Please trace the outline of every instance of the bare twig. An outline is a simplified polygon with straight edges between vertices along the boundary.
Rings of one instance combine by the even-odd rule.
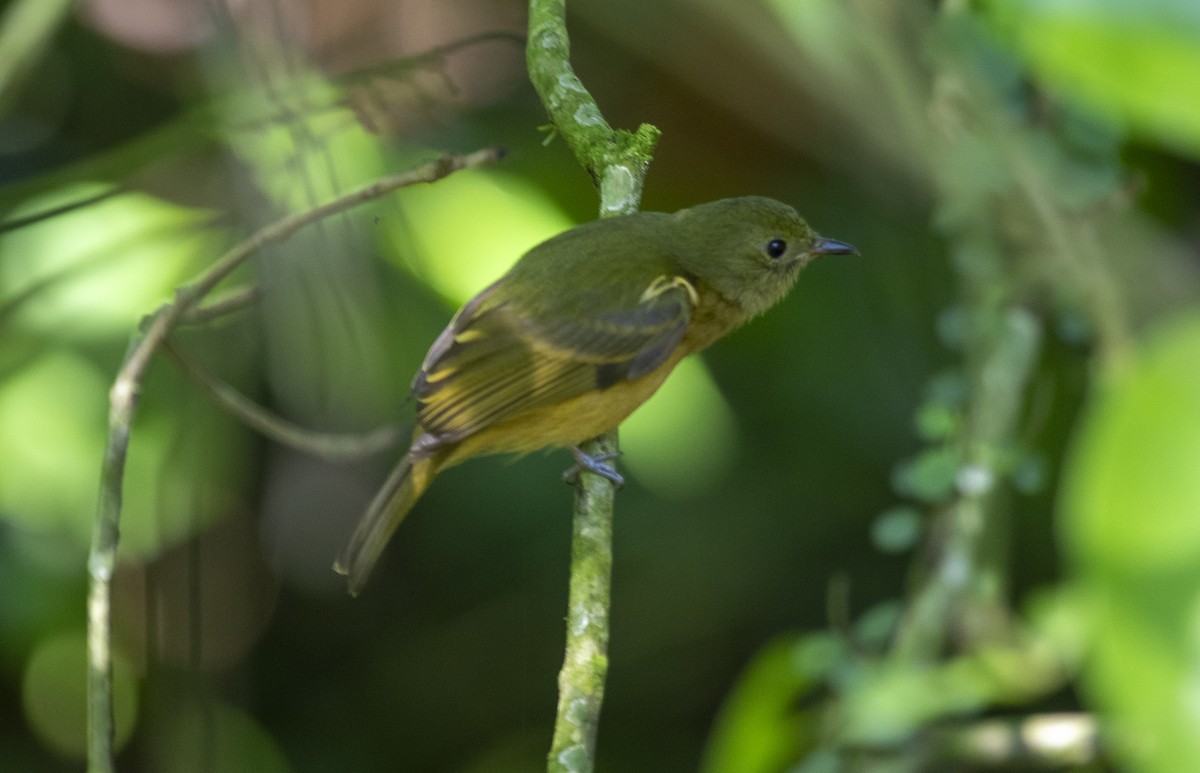
[[[216,300],[202,306],[195,306],[180,320],[180,325],[203,325],[221,317],[231,314],[254,305],[261,297],[261,292],[257,286],[246,286],[233,289],[223,295]]]
[[[501,42],[521,46],[525,42],[518,34],[502,31],[491,31],[473,35],[438,46],[422,53],[374,66],[352,71],[337,78],[335,82],[340,85],[351,86],[381,78],[398,78],[406,76],[415,69],[435,67],[443,64],[448,57],[465,49],[486,43]]]
[[[104,201],[127,192],[125,188],[119,185],[114,185],[94,194],[21,217],[6,219],[0,223],[0,234],[14,231],[37,224]]]
[[[112,694],[111,613],[112,596],[111,579],[116,565],[125,463],[140,386],[151,359],[170,334],[215,287],[257,251],[270,244],[282,242],[302,228],[403,187],[433,182],[461,169],[493,163],[503,155],[498,149],[488,148],[463,156],[446,155],[434,162],[377,181],[301,213],[288,216],[265,227],[231,249],[194,282],[176,290],[175,298],[146,319],[133,337],[110,392],[109,427],[88,563],[90,581],[88,601],[88,766],[90,773],[111,773],[114,768],[114,728]]]
[[[339,461],[365,457],[397,445],[404,435],[400,427],[386,427],[367,433],[358,434],[328,433],[313,431],[290,422],[259,405],[226,383],[205,372],[189,360],[169,340],[164,343],[164,350],[186,374],[201,385],[216,402],[250,427],[281,444],[328,459]]]

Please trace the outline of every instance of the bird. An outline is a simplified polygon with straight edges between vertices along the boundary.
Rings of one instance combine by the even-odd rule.
[[[466,302],[432,344],[410,386],[417,419],[409,448],[374,497],[333,567],[346,577],[350,595],[358,595],[393,533],[440,472],[474,457],[501,453],[524,454],[545,447],[566,447],[575,456],[577,466],[621,483],[622,478],[606,457],[589,457],[578,445],[613,428],[653,395],[678,363],[776,304],[790,291],[803,267],[819,255],[858,253],[850,244],[817,235],[792,207],[769,197],[747,196],[707,202],[672,213],[640,212],[580,224],[531,248],[504,275]]]

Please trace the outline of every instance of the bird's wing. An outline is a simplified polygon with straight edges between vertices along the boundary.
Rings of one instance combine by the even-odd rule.
[[[513,296],[501,280],[467,303],[434,343],[411,388],[419,404],[418,415],[421,426],[442,441],[454,442],[492,424],[510,419],[534,408],[552,404],[648,374],[666,361],[684,336],[697,297],[695,288],[684,277],[663,274],[621,300],[600,304],[577,292],[567,307],[542,298],[535,304]]]

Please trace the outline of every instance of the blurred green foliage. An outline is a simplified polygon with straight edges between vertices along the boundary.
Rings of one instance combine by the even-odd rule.
[[[1047,84],[1134,131],[1196,157],[1200,149],[1200,7],[1188,0],[1152,0],[1136,3],[1119,0],[1091,0],[1081,3],[1064,0],[998,0],[985,4],[1004,33],[1015,41],[1026,62]]]
[[[1200,12],[1188,0],[902,3],[891,0],[571,1],[575,66],[615,126],[651,122],[664,131],[644,192],[646,209],[671,210],[716,197],[754,193],[790,200],[821,232],[856,244],[863,257],[817,262],[788,301],[683,368],[622,432],[628,484],[617,499],[612,660],[597,769],[730,772],[953,769],[992,765],[972,729],[1060,712],[1106,728],[1103,756],[1083,739],[1050,765],[1177,772],[1200,765],[1195,697],[1200,359],[1196,212],[1200,210]],[[258,287],[255,306],[173,336],[189,360],[295,423],[339,433],[410,421],[406,382],[453,309],[540,239],[595,215],[595,193],[561,141],[543,142],[544,115],[523,75],[520,44],[495,36],[441,55],[417,56],[481,31],[522,33],[522,2],[347,3],[337,16],[268,3],[144,15],[119,1],[41,8],[39,41],[8,27],[38,0],[8,4],[0,60],[19,74],[0,87],[0,526],[0,771],[79,769],[84,561],[104,439],[106,391],[137,321],[237,240],[274,218],[449,150],[501,144],[511,151],[505,164],[400,193],[314,227],[259,255],[224,288]],[[557,482],[566,454],[476,462],[446,474],[413,513],[363,597],[350,601],[329,564],[395,455],[339,465],[255,437],[164,358],[150,370],[133,435],[116,606],[121,771],[528,770],[540,767],[549,742],[566,591],[570,493]],[[1027,749],[1001,748],[1012,770],[1047,762]]]
[[[1149,772],[1187,769],[1200,761],[1200,739],[1196,732],[1196,653],[1200,643],[1200,567],[1195,559],[1200,549],[1200,477],[1195,474],[1200,458],[1200,317],[1169,320],[1149,336],[1143,351],[1125,374],[1104,385],[1086,417],[1073,452],[1063,502],[1065,543],[1075,561],[1094,635],[1094,662],[1088,672],[1088,686],[1098,703],[1108,708],[1124,732],[1115,739],[1129,748],[1122,750]]]

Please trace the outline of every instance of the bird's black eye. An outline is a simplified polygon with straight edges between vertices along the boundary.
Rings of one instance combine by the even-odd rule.
[[[766,244],[765,249],[767,255],[773,259],[777,259],[783,256],[787,250],[787,243],[781,239],[773,239]]]

